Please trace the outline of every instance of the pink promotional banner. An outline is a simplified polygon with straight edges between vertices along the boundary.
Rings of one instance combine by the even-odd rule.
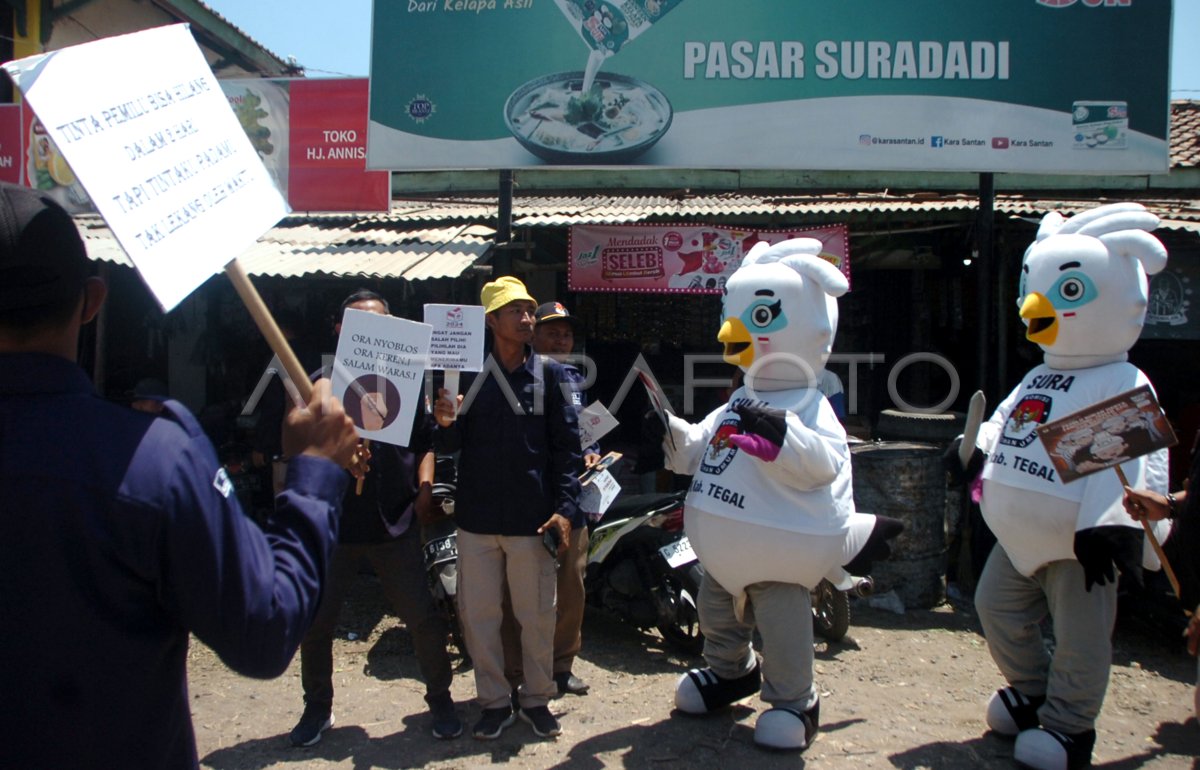
[[[740,265],[744,255],[760,240],[771,244],[797,237],[815,238],[822,243],[821,257],[829,261],[850,278],[848,231],[844,224],[804,229],[753,229],[720,227],[702,224],[636,225],[574,225],[570,230],[569,288],[574,291],[716,294],[722,291],[727,279]]]

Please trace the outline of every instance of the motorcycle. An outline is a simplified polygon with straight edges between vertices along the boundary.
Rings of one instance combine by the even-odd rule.
[[[840,642],[848,632],[850,620],[850,595],[865,597],[870,596],[874,589],[874,580],[868,576],[854,576],[841,569],[840,580],[835,584],[827,578],[820,581],[811,591],[814,632],[829,642]]]
[[[684,654],[694,655],[702,651],[703,637],[699,628],[697,601],[704,572],[683,530],[683,500],[686,492],[645,494],[618,497],[591,530],[585,577],[587,605],[612,612],[638,629],[657,628],[667,643]]]
[[[422,548],[429,586],[438,609],[447,623],[453,643],[461,655],[464,667],[471,665],[457,609],[457,562],[456,529],[453,518],[456,486],[456,469],[453,457],[440,456],[436,458],[434,483],[432,489],[434,510],[440,510],[445,516],[422,528]]]

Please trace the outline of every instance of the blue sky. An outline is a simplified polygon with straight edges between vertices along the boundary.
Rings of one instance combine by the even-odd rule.
[[[283,57],[294,56],[306,69],[310,77],[339,76],[365,76],[369,75],[371,0],[341,0],[337,4],[323,0],[205,0],[208,5],[274,53]],[[1174,37],[1172,45],[1171,99],[1200,99],[1200,47],[1194,38],[1200,31],[1200,3],[1195,0],[1175,0]],[[1184,42],[1185,33],[1193,39]]]

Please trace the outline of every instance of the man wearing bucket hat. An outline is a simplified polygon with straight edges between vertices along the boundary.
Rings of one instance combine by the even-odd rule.
[[[581,464],[577,414],[569,398],[570,386],[562,365],[531,350],[536,303],[520,280],[507,275],[485,285],[481,294],[492,344],[491,354],[479,375],[464,373],[462,385],[470,400],[441,389],[435,409],[441,451],[460,451],[455,514],[459,563],[459,610],[468,649],[474,663],[477,699],[484,711],[472,734],[478,739],[495,739],[515,721],[501,643],[502,593],[507,582],[520,632],[524,682],[518,692],[521,718],[530,723],[538,736],[553,737],[562,731],[546,704],[558,692],[552,676],[555,615],[556,556],[562,556],[571,534],[571,521],[576,518]]]
[[[571,672],[582,642],[581,631],[585,605],[584,579],[588,544],[587,513],[580,509],[573,521],[567,551],[559,560],[558,570],[554,643],[553,675],[559,694],[585,695],[590,687]],[[572,402],[577,414],[585,407],[584,374],[566,361],[573,351],[578,321],[560,301],[542,303],[536,308],[532,350],[559,362],[572,385],[571,392]],[[504,646],[506,676],[515,691],[522,679],[519,632],[511,611],[510,601],[506,592],[504,605],[505,615],[502,631]],[[583,450],[584,467],[589,467],[600,460],[599,446],[594,444]]]
[[[76,361],[80,328],[95,318],[107,293],[102,279],[88,276],[89,259],[71,217],[50,198],[27,188],[0,184],[0,426],[0,584],[0,615],[5,621],[5,643],[0,646],[0,692],[22,707],[8,712],[0,729],[0,767],[198,767],[186,685],[188,638],[193,633],[237,672],[262,678],[284,672],[315,610],[336,535],[344,473],[358,438],[325,379],[316,384],[309,404],[289,414],[282,436],[291,460],[286,488],[277,499],[273,516],[261,529],[241,511],[230,481],[195,418],[176,401],[166,401],[163,418],[144,414],[100,398]]]

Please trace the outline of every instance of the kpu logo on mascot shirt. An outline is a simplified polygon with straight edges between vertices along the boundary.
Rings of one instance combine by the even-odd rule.
[[[999,440],[1001,444],[1019,448],[1026,447],[1035,440],[1037,427],[1047,422],[1051,410],[1052,398],[1042,394],[1031,394],[1024,397],[1015,407],[1006,423],[1003,433]]]
[[[727,467],[738,452],[738,447],[728,440],[730,436],[740,434],[740,419],[736,416],[730,416],[723,420],[710,441],[701,461],[701,470],[707,474],[720,475]]]

